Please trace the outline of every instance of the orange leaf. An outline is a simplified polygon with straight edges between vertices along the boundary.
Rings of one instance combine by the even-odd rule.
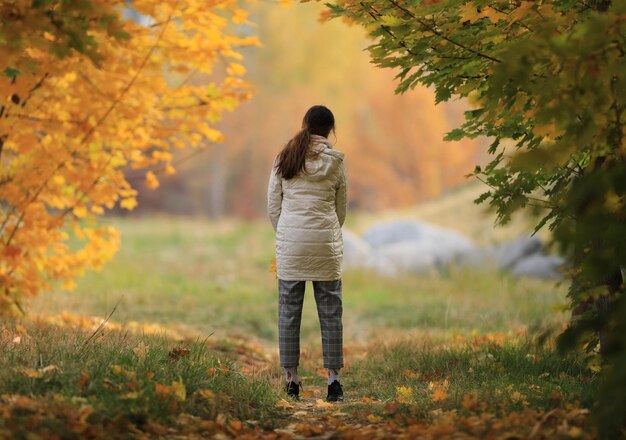
[[[146,187],[151,188],[149,189],[154,189],[159,188],[160,184],[154,173],[150,170],[146,175],[145,183]]]
[[[475,392],[470,395],[469,393],[465,393],[462,400],[462,407],[467,410],[471,410],[471,409],[475,408],[478,402],[478,394]]]

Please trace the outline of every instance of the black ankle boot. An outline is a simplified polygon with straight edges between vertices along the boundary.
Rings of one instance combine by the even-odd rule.
[[[335,379],[328,387],[328,394],[326,400],[328,402],[343,402],[344,400],[343,389],[341,384]]]
[[[301,382],[297,383],[292,381],[286,383],[285,387],[285,391],[289,397],[290,397],[296,400],[299,400],[299,391],[301,387],[302,387]]]

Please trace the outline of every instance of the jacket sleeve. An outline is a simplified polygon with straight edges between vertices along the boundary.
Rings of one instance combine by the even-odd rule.
[[[343,161],[341,161],[339,173],[339,178],[336,189],[335,200],[335,205],[336,211],[340,226],[343,226],[345,220],[347,208],[347,180],[345,166]]]
[[[276,173],[275,164],[276,166],[276,160],[272,167],[268,188],[267,203],[267,208],[268,216],[275,232],[277,230],[277,226],[281,211],[282,199],[282,182],[280,177]]]

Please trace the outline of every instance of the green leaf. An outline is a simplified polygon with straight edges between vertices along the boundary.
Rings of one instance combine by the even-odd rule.
[[[403,20],[395,16],[391,15],[385,15],[379,18],[380,23],[386,26],[392,27],[396,27],[404,24]]]
[[[11,78],[20,76],[21,74],[20,70],[17,69],[13,67],[8,67],[1,73],[5,76]]]
[[[463,128],[456,128],[447,133],[444,138],[445,141],[456,141],[460,140],[465,137],[466,134]]]

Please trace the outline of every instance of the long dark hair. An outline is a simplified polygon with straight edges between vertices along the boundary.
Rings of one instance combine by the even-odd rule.
[[[299,175],[301,172],[306,173],[306,158],[314,154],[308,147],[310,143],[312,134],[327,137],[331,131],[335,130],[335,120],[333,114],[327,107],[320,105],[315,105],[308,110],[303,119],[302,128],[285,146],[280,153],[276,165],[277,174],[287,180]]]

